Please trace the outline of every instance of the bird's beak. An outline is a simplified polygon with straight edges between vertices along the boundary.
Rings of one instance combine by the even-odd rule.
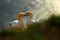
[[[18,20],[19,22],[22,18],[24,14],[23,12],[22,12],[18,14]]]

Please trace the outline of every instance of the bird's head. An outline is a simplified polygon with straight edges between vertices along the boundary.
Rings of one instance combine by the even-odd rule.
[[[29,15],[31,19],[33,17],[33,13],[30,11],[29,10],[26,14],[28,17]]]
[[[22,13],[21,11],[18,15],[18,21],[20,21],[24,15],[23,11]]]
[[[18,16],[18,21],[22,21],[21,20],[24,22],[31,22],[33,20],[31,20],[33,16],[32,12],[30,11],[28,11],[28,12],[24,14],[23,12],[19,13]]]

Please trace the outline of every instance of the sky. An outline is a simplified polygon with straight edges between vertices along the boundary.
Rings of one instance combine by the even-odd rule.
[[[50,15],[54,14],[58,15],[56,14],[60,14],[60,0],[0,0],[0,28],[2,28],[9,22],[17,19],[17,17],[18,13],[22,12],[26,13],[28,11],[32,11],[33,13],[33,18],[31,19],[36,20],[42,20],[47,19]]]

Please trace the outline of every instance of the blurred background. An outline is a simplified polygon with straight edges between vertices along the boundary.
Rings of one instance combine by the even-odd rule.
[[[18,13],[22,12],[26,13],[28,11],[32,11],[33,13],[33,18],[32,19],[37,21],[38,20],[41,22],[37,24],[34,24],[30,27],[32,28],[27,28],[26,30],[28,31],[24,32],[20,32],[18,33],[12,30],[11,31],[7,30],[2,30],[2,32],[0,34],[0,39],[5,40],[43,40],[47,39],[45,38],[47,34],[47,38],[50,37],[51,34],[51,40],[58,40],[60,36],[60,0],[0,0],[0,30],[4,28],[5,28],[5,27],[8,23],[17,19],[17,17]],[[54,16],[51,16],[52,15]],[[56,16],[55,17],[55,15],[56,15]],[[46,19],[47,19],[47,20],[46,21]],[[43,21],[45,22],[42,22]],[[59,36],[56,36],[57,35]],[[48,38],[48,40],[49,40],[49,39]]]
[[[43,20],[48,18],[49,15],[54,14],[59,14],[60,12],[60,7],[59,3],[60,5],[60,0],[0,0],[0,29],[4,27],[4,25],[5,27],[7,23],[13,20],[17,19],[17,16],[19,12],[25,12],[26,13],[28,11],[32,11],[34,16],[33,17],[34,20],[42,20],[43,18]]]

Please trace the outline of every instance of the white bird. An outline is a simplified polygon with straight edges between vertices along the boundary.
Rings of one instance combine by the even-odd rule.
[[[17,20],[10,22],[9,27],[17,31],[22,31],[27,28],[27,25],[30,25],[36,21],[32,20],[33,15],[32,12],[28,11],[30,12],[28,12],[25,14],[22,13],[18,14],[18,20]]]

